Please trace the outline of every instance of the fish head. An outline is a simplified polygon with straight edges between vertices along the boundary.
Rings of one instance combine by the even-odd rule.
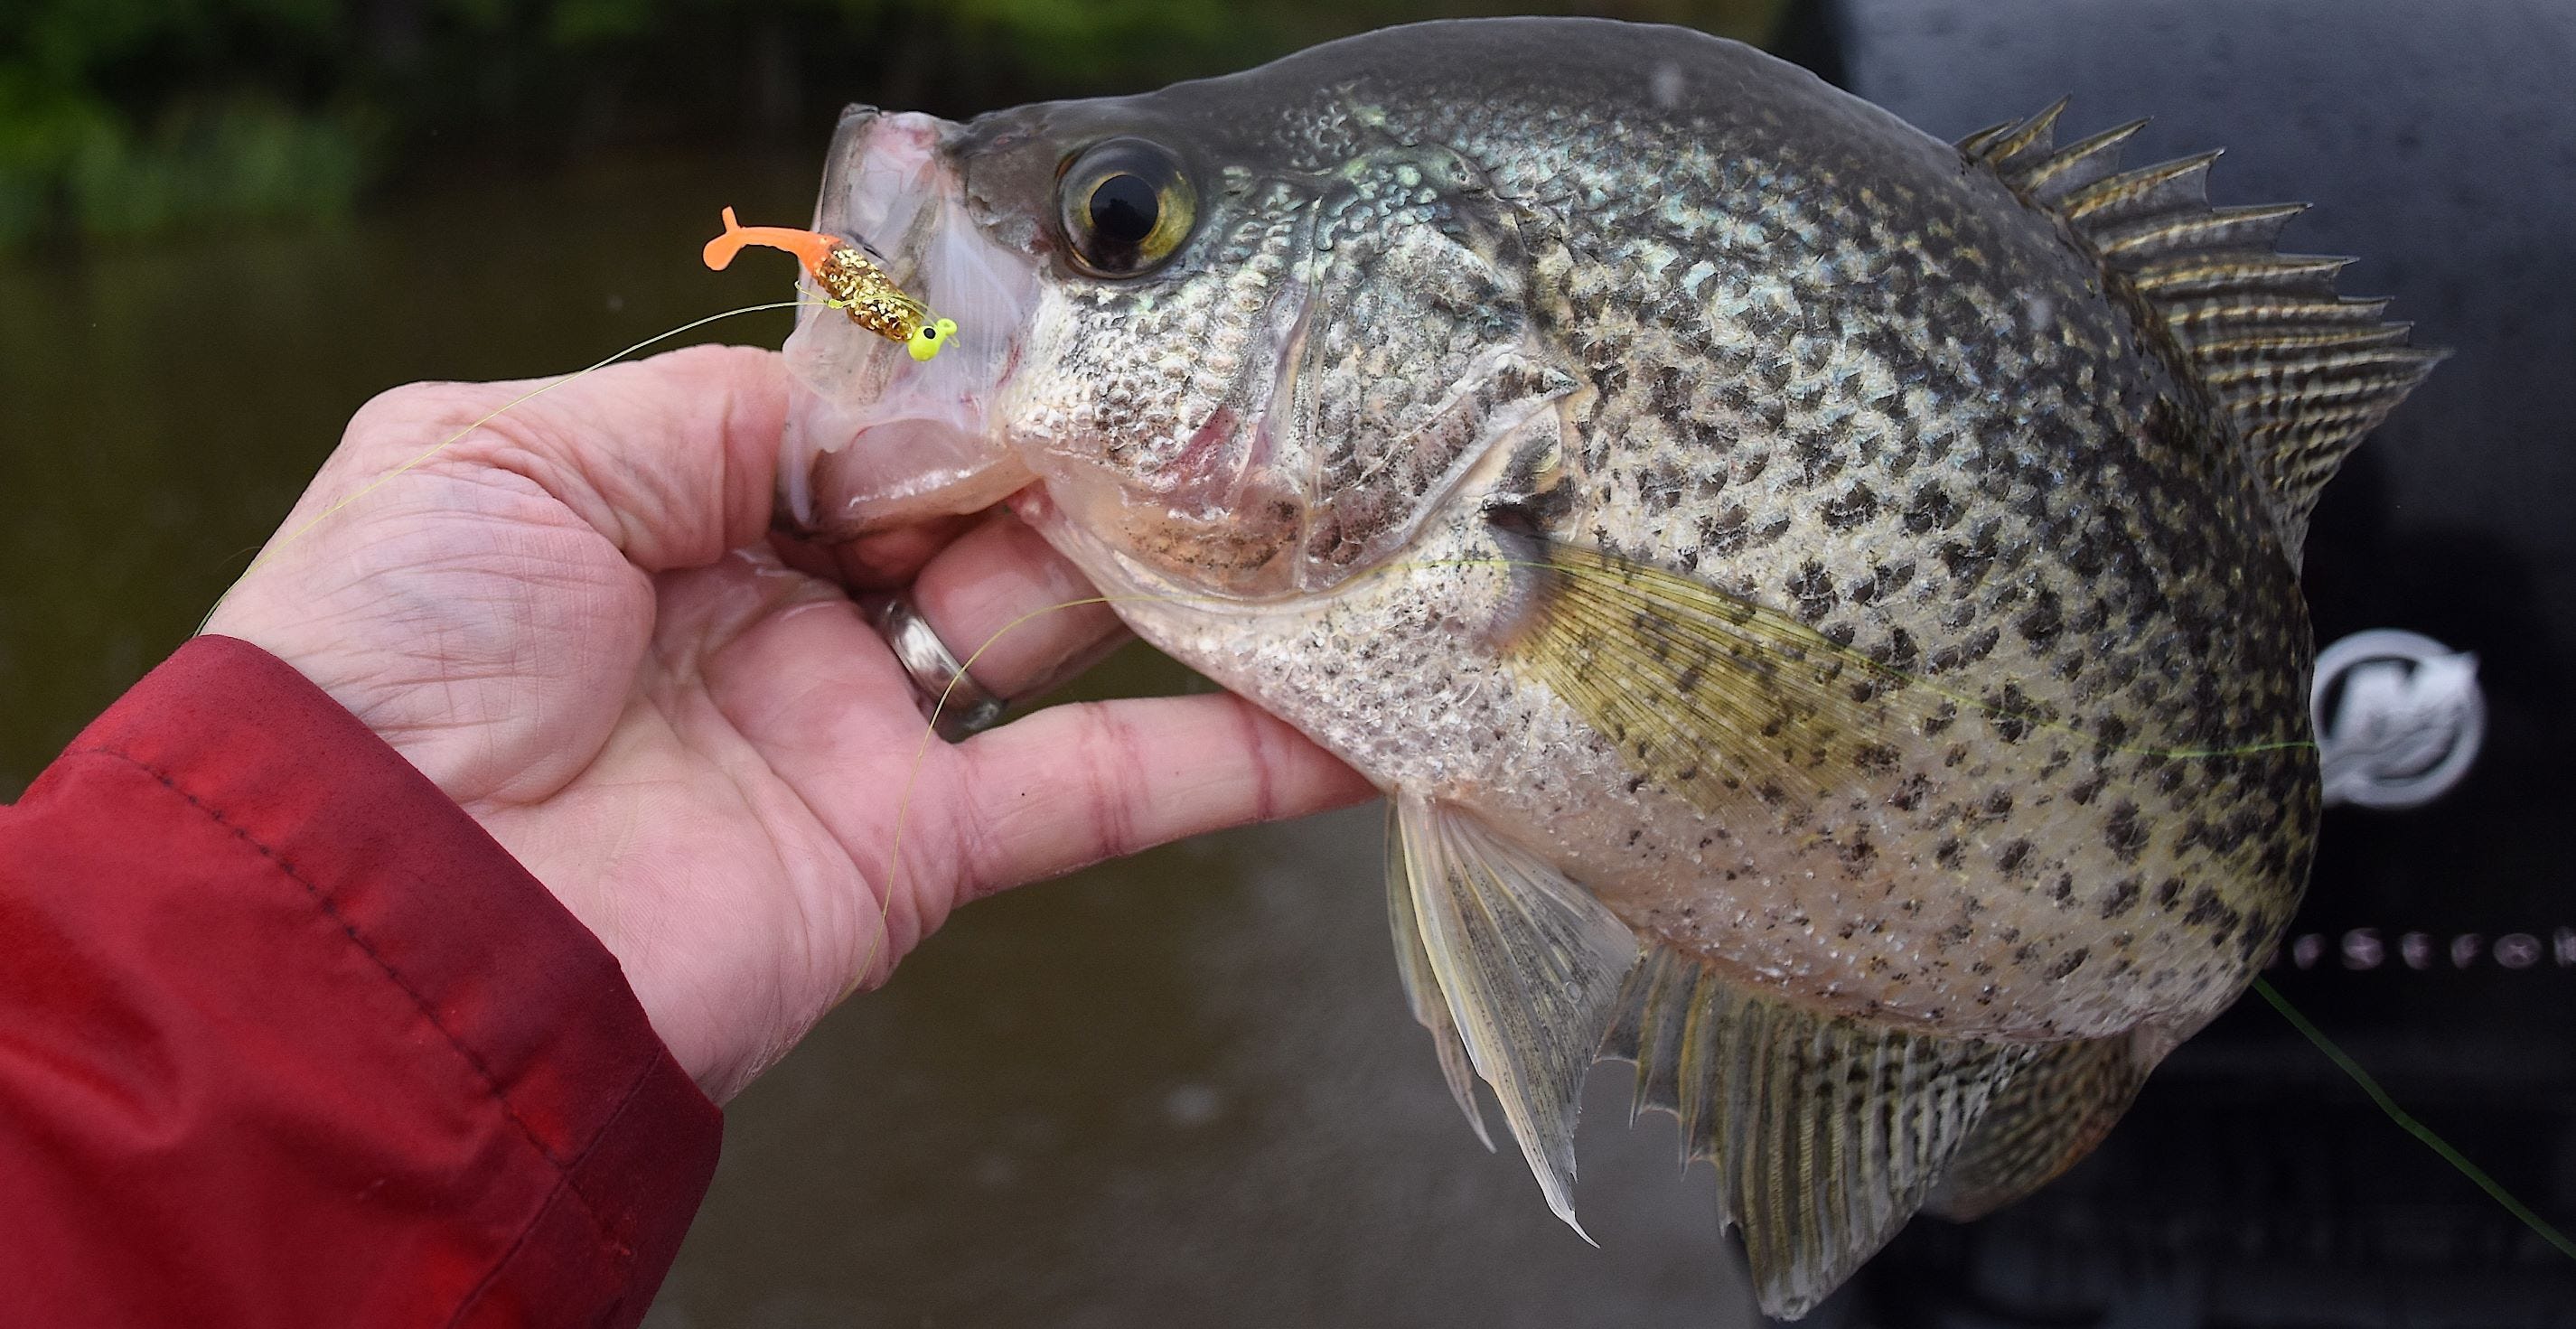
[[[1039,263],[1024,250],[999,244],[972,217],[954,155],[964,127],[932,116],[855,106],[845,111],[830,152],[812,229],[865,249],[894,282],[961,329],[935,358],[916,361],[809,291],[784,353],[798,388],[781,446],[780,515],[800,529],[836,538],[988,505],[1024,485],[1030,476],[1001,437],[992,405],[1020,356],[1020,333],[1039,294]]]
[[[1140,96],[1024,106],[955,126],[920,116],[863,115],[846,124],[825,191],[823,229],[884,244],[891,274],[960,326],[947,353],[919,367],[826,312],[809,312],[788,351],[812,401],[790,428],[788,505],[810,527],[851,534],[936,511],[969,511],[1035,481],[1052,520],[1162,583],[1230,597],[1269,597],[1327,588],[1392,553],[1497,435],[1566,392],[1572,379],[1538,365],[1526,296],[1532,260],[1524,213],[1500,200],[1485,169],[1334,78],[1329,48],[1259,70]]]

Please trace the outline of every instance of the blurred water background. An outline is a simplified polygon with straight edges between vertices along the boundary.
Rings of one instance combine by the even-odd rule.
[[[81,726],[182,640],[275,525],[366,397],[407,380],[521,378],[563,372],[695,317],[784,295],[774,264],[710,275],[695,258],[723,204],[757,221],[807,216],[835,111],[852,99],[958,115],[1037,98],[1131,91],[1242,67],[1341,33],[1479,7],[1169,0],[733,3],[722,0],[21,0],[0,8],[0,795],[9,801]],[[718,1181],[648,1323],[656,1326],[1569,1325],[1733,1324],[1753,1315],[1717,1243],[1708,1176],[1678,1176],[1667,1120],[1625,1131],[1621,1076],[1595,1083],[1579,1200],[1597,1251],[1550,1218],[1518,1157],[1481,1151],[1455,1113],[1393,976],[1373,810],[1190,843],[975,906],[731,1106]],[[1758,40],[1771,33],[1773,0],[1591,6]],[[1140,646],[1084,680],[1076,695],[1175,691],[1201,683]],[[776,345],[789,325],[780,313],[741,317],[695,338]]]

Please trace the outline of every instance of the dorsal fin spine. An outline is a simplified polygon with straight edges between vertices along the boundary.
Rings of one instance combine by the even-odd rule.
[[[2308,209],[2304,202],[2211,209],[2202,213],[2178,212],[2162,214],[2121,225],[2095,228],[2093,239],[2105,257],[2116,261],[2134,255],[2147,255],[2187,247],[2218,248],[2269,248],[2289,219]]]
[[[2277,253],[2271,247],[2280,230],[2305,204],[2210,207],[2205,182],[2219,149],[2115,174],[2120,148],[2145,122],[2120,125],[2060,150],[2052,148],[2053,129],[2067,102],[2063,99],[2028,120],[1981,131],[1958,145],[1965,157],[1990,169],[2028,204],[2056,215],[2096,258],[2108,278],[2124,281],[2157,316],[2210,396],[2230,417],[2270,508],[2285,551],[2295,565],[2315,500],[2344,457],[2448,352],[2407,346],[2408,325],[2378,322],[2385,300],[2344,298],[2333,287],[2350,258]]]
[[[2016,166],[2035,154],[2044,155],[2049,151],[2055,122],[2072,99],[2062,96],[2058,101],[1996,140],[1987,151],[1987,158],[2000,166]]]
[[[2101,132],[2058,152],[2034,166],[2029,174],[2031,194],[2042,199],[2056,199],[2095,183],[2117,171],[2124,143],[2150,122],[2142,119]]]
[[[2354,260],[2343,256],[2289,255],[2249,251],[2214,251],[2170,254],[2127,271],[2131,284],[2152,298],[2198,296],[2234,291],[2271,291],[2331,295],[2334,277]]]
[[[2373,325],[2329,325],[2313,329],[2248,331],[2229,336],[2213,336],[2195,342],[2196,350],[2213,359],[2229,356],[2273,356],[2297,350],[2345,349],[2403,345],[2412,325],[2399,322]]]

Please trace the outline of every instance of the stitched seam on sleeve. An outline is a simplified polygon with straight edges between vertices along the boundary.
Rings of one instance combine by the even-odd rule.
[[[613,1133],[655,1069],[649,1062],[632,1080],[602,1126],[560,1176],[555,1187],[474,1287],[462,1298],[447,1324],[451,1329],[465,1322],[539,1227],[563,1194],[570,1191],[589,1209],[589,1203],[572,1181],[603,1141]],[[592,1220],[621,1264],[632,1261],[632,1246],[610,1232],[595,1210],[589,1210]]]
[[[65,752],[64,757],[105,756],[126,763],[147,774],[267,859],[277,870],[304,890],[316,905],[413,1005],[417,1012],[467,1064],[523,1140],[558,1174],[558,1189],[570,1182],[570,1164],[556,1156],[519,1112],[484,1061],[440,1019],[429,1001],[370,943],[324,892],[268,845],[182,786],[173,776],[150,764],[114,748],[94,747]],[[604,1239],[614,1239],[609,1227],[577,1185],[570,1187],[575,1199]],[[598,1139],[595,1135],[580,1156],[585,1156]]]

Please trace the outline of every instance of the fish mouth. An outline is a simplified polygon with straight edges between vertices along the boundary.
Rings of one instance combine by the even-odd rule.
[[[811,280],[784,355],[797,388],[781,445],[778,514],[781,525],[819,539],[838,540],[934,516],[982,510],[1030,481],[1032,474],[1003,436],[993,405],[1020,359],[1022,338],[1041,295],[1039,260],[996,243],[971,217],[951,148],[963,127],[928,115],[854,107],[844,112],[830,152],[812,229],[858,245],[875,258],[894,281],[958,329],[941,353],[922,362],[823,303]]]

